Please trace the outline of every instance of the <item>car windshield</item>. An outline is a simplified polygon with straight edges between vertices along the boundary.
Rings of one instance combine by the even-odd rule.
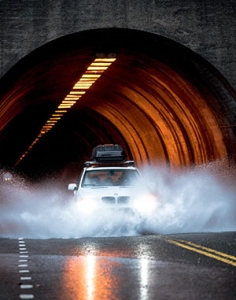
[[[86,171],[83,179],[82,186],[82,187],[97,186],[95,187],[104,186],[132,186],[137,185],[140,178],[140,174],[137,170],[121,169],[111,170],[113,169],[103,169],[101,170],[92,170]]]

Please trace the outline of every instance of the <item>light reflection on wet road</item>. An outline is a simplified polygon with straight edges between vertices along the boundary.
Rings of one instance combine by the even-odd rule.
[[[29,299],[79,299],[83,300],[102,299],[191,299],[236,299],[236,269],[234,265],[236,261],[236,233],[229,233],[172,235],[164,236],[155,235],[135,237],[66,239],[56,239],[40,240],[24,239],[20,240],[0,238],[0,273],[1,277],[0,294],[0,299]],[[31,278],[27,285],[18,273],[27,266],[28,274],[26,278]],[[19,250],[16,243],[20,243],[20,250],[24,243],[24,263],[19,265]],[[207,255],[213,251],[214,257]],[[189,249],[185,248],[186,244]]]
[[[133,290],[132,295],[133,299],[148,299],[149,271],[149,261],[145,258],[138,259],[118,258],[106,258],[98,257],[88,254],[87,257],[72,258],[65,260],[64,271],[65,272],[64,279],[65,294],[67,290],[73,291],[73,299],[130,299],[130,294],[131,290],[127,290],[130,286]],[[132,285],[135,284],[135,289],[133,289]],[[133,284],[130,285],[132,279]]]

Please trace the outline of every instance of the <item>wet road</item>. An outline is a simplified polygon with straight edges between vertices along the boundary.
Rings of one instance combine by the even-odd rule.
[[[0,299],[82,299],[191,299],[236,299],[236,232],[226,233],[183,234],[173,235],[150,235],[131,237],[87,238],[75,239],[57,239],[37,240],[20,238],[14,239],[0,238]]]

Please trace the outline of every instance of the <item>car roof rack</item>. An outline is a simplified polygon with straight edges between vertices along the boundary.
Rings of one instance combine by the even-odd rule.
[[[94,148],[91,156],[90,161],[87,161],[84,163],[85,167],[89,167],[114,166],[134,166],[134,161],[132,160],[125,160],[126,158],[126,154],[124,150],[121,145],[115,144],[105,144],[103,145],[99,145]]]
[[[132,166],[133,168],[134,164],[134,160],[129,160],[127,161],[119,162],[113,161],[115,162],[110,161],[104,162],[90,161],[86,161],[84,164],[84,165],[86,168],[91,167],[108,167],[112,166],[121,167],[123,166],[128,167]]]
[[[124,162],[126,157],[125,151],[124,150],[120,145],[116,144],[106,144],[102,145],[99,145],[94,148],[92,152],[92,155],[90,159],[91,161],[102,162]]]

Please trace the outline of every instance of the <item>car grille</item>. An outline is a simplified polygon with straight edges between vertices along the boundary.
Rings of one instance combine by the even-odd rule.
[[[121,196],[116,199],[115,197],[111,196],[105,196],[107,197],[102,197],[102,201],[107,204],[128,204],[130,200],[130,197],[126,196]]]
[[[111,197],[102,197],[102,201],[105,203],[110,204],[115,204],[116,203],[116,199],[117,198],[113,197],[109,196]]]
[[[125,204],[129,203],[130,197],[125,196],[121,196],[117,198],[117,203],[120,204]]]

